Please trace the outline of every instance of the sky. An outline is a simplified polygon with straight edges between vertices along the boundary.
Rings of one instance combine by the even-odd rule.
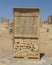
[[[52,0],[0,0],[0,21],[2,16],[3,17],[10,19],[8,20],[12,20],[13,8],[40,8],[40,19],[43,20],[47,20],[49,15],[52,15]]]

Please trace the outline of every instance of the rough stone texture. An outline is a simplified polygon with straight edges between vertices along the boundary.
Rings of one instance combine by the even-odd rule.
[[[14,7],[13,19],[14,27],[13,25],[14,29],[14,33],[15,37],[17,34],[17,38],[18,36],[23,37],[23,36],[26,37],[24,36],[30,37],[28,36],[33,37],[34,35],[34,37],[38,35],[39,37],[39,21],[40,23],[39,19],[40,21],[39,16],[39,11],[38,10],[40,9],[34,9],[36,8],[32,9],[29,9],[31,8],[27,9],[21,8],[20,10],[20,8],[16,8],[17,11],[16,12]],[[19,9],[20,11],[17,10]],[[37,10],[36,12],[34,11]],[[26,10],[27,10],[27,11],[26,12]],[[30,11],[31,11],[31,12],[30,13]]]
[[[38,40],[24,39],[26,40],[22,39],[15,39],[14,50],[16,58],[17,57],[27,57],[27,58],[32,56],[33,59],[33,57],[36,58],[37,57],[38,58],[39,53]]]
[[[38,59],[39,57],[39,48],[38,39],[35,39],[39,37],[39,9],[33,8],[35,9],[28,8],[30,9],[26,8],[25,9],[23,8],[17,8],[15,9],[14,7],[13,12],[13,20],[14,28],[13,29],[14,33],[13,31],[14,39],[14,57],[20,57],[18,58],[22,57],[27,58],[25,57],[30,58]],[[16,37],[16,38],[15,39],[15,37]],[[19,38],[20,38],[20,39],[19,40]]]

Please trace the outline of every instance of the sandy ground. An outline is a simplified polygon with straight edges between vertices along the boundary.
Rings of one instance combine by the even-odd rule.
[[[12,52],[13,52],[12,45],[11,35],[9,34],[9,30],[5,28],[2,26],[0,26],[0,59],[2,57],[6,57],[11,56]]]
[[[49,25],[43,25],[42,29],[41,27],[40,30],[40,51],[41,53],[45,53],[47,57],[52,57],[52,28],[51,30],[52,27]],[[48,27],[49,31],[47,33],[47,29]]]
[[[0,59],[0,65],[52,65],[52,58],[48,58],[45,56],[43,57],[42,58],[42,59],[38,61],[30,60],[19,59],[15,59],[10,57],[11,58],[4,58]]]
[[[43,25],[43,27],[42,28],[40,28],[40,38],[39,38],[39,43],[40,43],[40,53],[44,53],[46,55],[39,61],[38,62],[35,62],[30,60],[28,61],[27,60],[20,60],[20,61],[19,60],[18,61],[15,59],[12,58],[12,54],[13,54],[13,43],[12,43],[12,37],[11,34],[9,34],[9,30],[5,28],[4,27],[2,24],[0,24],[0,65],[17,65],[18,64],[18,65],[21,65],[22,64],[22,65],[32,65],[33,62],[33,65],[46,65],[47,62],[49,63],[47,65],[50,65],[52,61],[52,30],[50,25]],[[49,28],[49,32],[47,32],[47,28]],[[51,59],[48,59],[48,58],[51,58]],[[45,56],[47,56],[45,57]],[[48,57],[48,58],[47,57]],[[49,61],[49,62],[48,61]]]

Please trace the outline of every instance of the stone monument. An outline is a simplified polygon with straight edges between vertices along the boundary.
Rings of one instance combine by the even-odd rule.
[[[40,17],[40,13],[39,8],[13,8],[13,46],[14,52],[13,57],[16,58],[20,58],[33,59],[39,59],[40,58],[39,47],[39,40],[38,42],[39,38],[39,29],[40,25],[39,27]]]

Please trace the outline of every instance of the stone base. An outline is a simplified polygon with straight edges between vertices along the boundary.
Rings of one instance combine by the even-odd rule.
[[[39,47],[38,40],[30,39],[15,39],[14,48],[14,52],[13,57],[16,58],[21,58],[34,59],[39,59]]]

